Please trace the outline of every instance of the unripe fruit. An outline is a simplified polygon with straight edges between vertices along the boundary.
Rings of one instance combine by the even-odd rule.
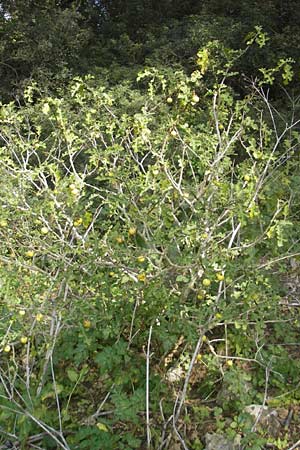
[[[173,101],[172,97],[168,97],[167,99],[167,103],[169,104],[173,103]]]
[[[43,226],[45,227],[42,227],[40,231],[41,233],[41,234],[45,235],[48,234],[49,231],[47,227]]]
[[[205,298],[206,292],[207,291],[202,290],[204,291],[200,291],[197,295],[197,299],[199,300],[203,300]]]
[[[17,313],[21,316],[25,316],[26,312],[25,310],[21,310]]]
[[[232,367],[233,365],[233,361],[231,360],[227,360],[226,362],[227,366]]]
[[[23,336],[20,338],[20,342],[25,345],[28,341],[28,338],[26,336]]]
[[[136,228],[132,227],[130,227],[128,231],[128,233],[130,236],[134,236],[136,233]]]
[[[39,313],[38,313],[35,318],[36,318],[37,322],[41,322],[43,318],[43,314]]]
[[[202,355],[200,354],[198,354],[196,358],[197,361],[201,361],[202,359]]]
[[[248,175],[245,175],[244,178],[245,181],[249,182],[251,179],[252,178]]]
[[[137,277],[139,281],[144,282],[146,281],[146,275],[145,273],[141,273],[140,275],[139,273]]]
[[[197,94],[194,94],[192,97],[192,101],[193,103],[197,103],[201,100],[200,99]]]
[[[74,226],[76,227],[81,225],[83,221],[83,219],[81,218],[77,218],[79,219],[76,219],[73,223]]]
[[[172,137],[176,137],[177,135],[177,134],[176,130],[172,130],[170,133]]]
[[[1,219],[0,222],[0,227],[7,227],[8,223],[6,219]]]
[[[204,280],[203,278],[202,284],[207,287],[209,287],[211,285],[211,281],[209,279],[205,278]]]
[[[83,321],[83,327],[87,329],[91,328],[91,321],[87,319]]]
[[[137,259],[137,260],[139,263],[143,263],[145,261],[145,257],[142,255],[140,255]]]
[[[3,352],[9,353],[11,350],[11,346],[10,345],[6,345],[3,350],[5,351]]]
[[[34,252],[31,250],[27,250],[29,251],[26,251],[25,255],[29,258],[32,258],[34,256]]]
[[[224,274],[220,273],[218,273],[217,272],[216,277],[218,281],[223,281],[225,277],[224,278]]]

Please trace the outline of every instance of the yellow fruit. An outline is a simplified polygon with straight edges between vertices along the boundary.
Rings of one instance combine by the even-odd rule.
[[[207,337],[205,334],[202,338],[202,342],[206,342],[207,341]]]
[[[222,318],[222,314],[218,313],[215,315],[216,320],[217,319],[221,319]]]
[[[145,273],[141,273],[140,275],[139,273],[137,277],[139,281],[144,282],[146,281],[146,275]]]
[[[168,97],[167,99],[167,103],[169,104],[173,103],[173,101],[172,97]]]
[[[8,223],[6,219],[1,219],[0,222],[0,227],[5,227],[9,224]]]
[[[83,221],[83,219],[81,218],[77,218],[79,219],[76,219],[73,223],[74,226],[76,227],[81,225]]]
[[[249,182],[251,179],[252,178],[248,175],[245,175],[244,178],[245,181]]]
[[[91,328],[91,321],[87,319],[83,321],[83,327],[87,329]]]
[[[227,360],[226,362],[227,366],[232,367],[233,365],[233,361],[231,360]]]
[[[122,244],[124,242],[124,238],[119,236],[116,238],[117,243]]]
[[[173,129],[170,133],[172,137],[176,137],[177,135],[177,134],[176,130]]]
[[[26,313],[26,311],[24,310],[19,310],[18,314],[21,316],[24,316]]]
[[[128,233],[130,236],[134,236],[135,235],[137,230],[135,229],[137,228],[131,227],[130,227],[128,231]]]
[[[205,278],[204,280],[203,278],[202,284],[207,287],[209,287],[211,285],[211,281],[209,279]]]
[[[198,301],[199,300],[203,300],[205,298],[206,292],[207,291],[200,291],[197,296]]]
[[[71,190],[71,193],[75,196],[76,196],[81,192],[76,188],[75,188]]]
[[[192,101],[193,103],[197,103],[201,100],[200,99],[197,94],[194,94],[192,97]]]
[[[200,354],[198,354],[196,358],[197,361],[201,361],[202,359],[202,355]]]
[[[41,322],[43,318],[43,314],[39,313],[38,313],[35,318],[36,318],[36,320],[37,322]]]
[[[140,255],[137,259],[137,260],[139,263],[143,263],[145,261],[145,257],[142,255]]]
[[[40,231],[41,233],[41,234],[45,235],[48,234],[49,231],[47,227],[43,226],[45,227],[42,227]]]
[[[217,272],[216,277],[218,281],[223,281],[225,277],[224,278],[224,274],[220,273],[218,273]]]
[[[115,275],[115,273],[111,271],[110,273],[109,271],[109,276],[112,277],[116,276]]]
[[[3,350],[5,351],[3,352],[9,353],[11,350],[11,346],[10,345],[6,345]]]
[[[25,345],[28,341],[28,338],[26,336],[23,336],[20,338],[20,342]]]
[[[69,188],[71,189],[69,190],[72,190],[76,189],[76,185],[74,184],[70,184]]]
[[[34,256],[34,252],[35,251],[30,250],[26,251],[25,255],[29,258],[32,258]]]

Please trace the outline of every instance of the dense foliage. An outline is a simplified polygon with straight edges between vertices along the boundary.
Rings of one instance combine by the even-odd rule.
[[[249,405],[297,411],[299,404],[299,316],[297,298],[300,253],[299,66],[300,30],[290,13],[297,2],[255,2],[256,8],[244,1],[178,2],[135,1],[67,2],[1,1],[1,41],[0,178],[0,310],[0,436],[4,447],[56,449],[205,449],[207,433],[218,432],[244,449],[293,448],[300,430],[296,419],[288,429],[285,419],[275,433],[247,412]]]

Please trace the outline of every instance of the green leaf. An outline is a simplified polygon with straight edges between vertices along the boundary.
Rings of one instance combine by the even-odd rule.
[[[78,376],[77,372],[72,369],[68,369],[67,371],[68,379],[69,377],[70,381],[75,382],[78,380]]]

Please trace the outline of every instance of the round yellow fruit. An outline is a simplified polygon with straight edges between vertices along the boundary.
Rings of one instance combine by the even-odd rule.
[[[200,354],[198,354],[196,358],[197,361],[201,361],[202,359],[202,355]]]
[[[173,128],[173,131],[172,129],[170,133],[172,137],[176,137],[177,135],[176,129],[175,131]]]
[[[225,277],[224,278],[224,274],[220,273],[218,273],[217,272],[216,277],[218,281],[223,281]]]
[[[203,286],[208,287],[211,285],[211,281],[209,279],[205,278],[202,282]]]
[[[0,227],[7,227],[8,223],[6,219],[1,219],[0,222]]]
[[[45,235],[48,234],[49,231],[47,227],[43,226],[45,227],[42,227],[40,231],[41,233],[41,234]]]
[[[232,367],[233,365],[233,361],[231,360],[227,360],[226,362],[227,366]]]
[[[77,219],[73,222],[73,224],[76,228],[77,227],[81,225],[83,221],[83,219],[81,218],[79,218]]]
[[[244,178],[245,181],[249,182],[251,179],[252,178],[248,175],[245,175]]]
[[[9,353],[11,350],[11,346],[10,345],[6,345],[3,350],[5,351],[3,352]]]
[[[144,282],[146,281],[146,275],[145,273],[141,273],[140,275],[139,273],[137,277],[139,281]]]
[[[36,318],[36,320],[37,322],[41,322],[43,318],[43,314],[39,313],[38,313],[35,318]]]
[[[130,227],[128,231],[129,236],[133,236],[136,235],[136,231],[137,231],[135,227]]]
[[[30,250],[28,250],[29,251],[26,251],[25,255],[27,256],[25,257],[32,258],[34,255],[34,251]]]
[[[196,94],[195,93],[192,97],[192,102],[194,103],[198,103],[200,100],[199,96]]]
[[[81,192],[76,188],[75,188],[71,190],[71,193],[75,196],[76,196]]]
[[[26,312],[25,310],[19,310],[18,314],[21,316],[25,316]]]
[[[20,342],[25,345],[28,341],[28,338],[26,336],[23,336],[20,338]]]
[[[215,315],[215,318],[219,320],[220,319],[222,318],[222,314],[218,313]]]
[[[198,300],[202,300],[204,299],[206,295],[206,291],[203,290],[203,291],[198,292],[197,297]]]
[[[207,336],[205,335],[203,335],[202,340],[202,342],[206,342],[207,340]]]
[[[143,255],[139,255],[141,256],[138,256],[137,260],[139,263],[143,263],[145,261],[145,257]]]
[[[91,328],[91,321],[87,319],[83,321],[83,327],[87,329]]]
[[[76,189],[76,185],[74,184],[70,184],[69,188],[71,189],[69,190],[72,190]]]
[[[168,97],[167,99],[167,103],[170,104],[174,103],[173,102],[173,101],[172,97]]]

